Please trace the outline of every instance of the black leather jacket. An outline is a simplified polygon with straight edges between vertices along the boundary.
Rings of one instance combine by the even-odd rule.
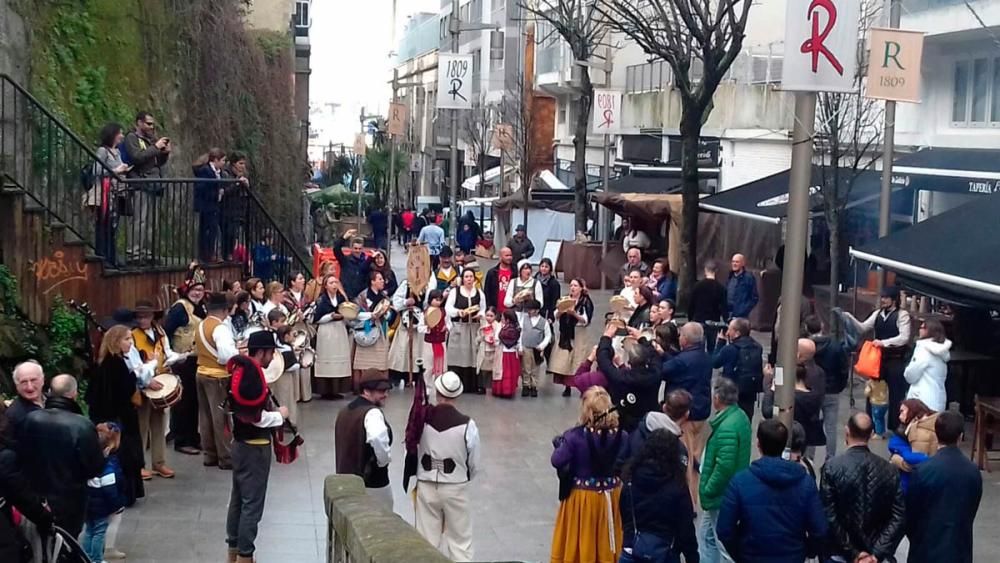
[[[74,503],[85,501],[87,480],[101,474],[105,461],[94,424],[80,413],[79,407],[72,400],[59,397],[49,397],[46,408],[34,411],[27,416],[21,431],[21,438],[18,442],[18,453],[24,473],[37,493],[45,497],[55,505],[63,504],[59,501]]]
[[[880,561],[895,561],[894,555],[905,531],[905,502],[897,470],[886,460],[874,454],[866,446],[854,446],[823,465],[820,492],[829,527],[827,542],[827,556],[839,555],[852,562],[861,551],[874,555]]]

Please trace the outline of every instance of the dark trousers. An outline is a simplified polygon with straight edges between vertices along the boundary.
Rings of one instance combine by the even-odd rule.
[[[106,212],[102,212],[100,208],[93,208],[95,217],[95,244],[97,254],[105,259],[106,263],[112,264],[116,264],[116,241],[115,220],[110,210]]]
[[[439,267],[440,261],[439,255],[432,255],[430,256],[432,271],[436,271]]]
[[[200,212],[199,217],[198,246],[198,255],[200,260],[204,262],[213,260],[216,255],[216,244],[218,236],[219,224],[219,212]]]
[[[744,411],[751,422],[753,421],[754,412],[757,400],[757,393],[752,391],[746,392],[741,391],[738,396],[738,406]]]
[[[883,354],[880,370],[880,376],[887,383],[889,399],[887,417],[887,428],[890,432],[896,430],[899,425],[898,415],[901,402],[905,399],[909,386],[904,376],[904,371],[908,361],[905,356],[887,356]]]
[[[198,433],[198,406],[196,376],[197,364],[197,357],[191,356],[174,367],[174,372],[179,377],[183,389],[179,402],[171,407],[170,426],[175,448],[186,447],[200,448],[200,439]]]
[[[75,538],[79,536],[82,531],[86,516],[87,492],[83,490],[76,493],[63,493],[55,495],[47,495],[47,500],[53,516],[53,523],[62,528]]]
[[[703,323],[702,325],[706,347],[708,354],[713,354],[718,340],[719,329],[711,327]]]
[[[271,460],[271,445],[252,445],[239,441],[234,441],[232,448],[232,488],[226,524],[227,544],[237,549],[240,556],[251,556],[255,550],[254,543],[264,508]]]
[[[222,254],[225,259],[231,259],[242,229],[243,221],[243,217],[224,212],[221,218],[221,223],[220,228],[222,236],[221,243]]]

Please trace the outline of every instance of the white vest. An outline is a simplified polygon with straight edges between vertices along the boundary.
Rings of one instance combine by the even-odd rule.
[[[430,425],[425,424],[421,439],[418,447],[417,480],[445,484],[461,484],[469,481],[469,472],[468,461],[469,453],[466,441],[466,434],[468,427],[468,423],[454,426],[440,432]]]

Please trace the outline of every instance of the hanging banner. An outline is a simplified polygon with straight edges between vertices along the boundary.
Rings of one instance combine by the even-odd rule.
[[[474,149],[468,146],[463,152],[464,159],[463,164],[467,167],[476,167],[478,158],[476,153]]]
[[[921,62],[924,32],[893,29],[873,28],[871,32],[867,87],[867,96],[878,99],[919,103],[920,99]]]
[[[491,144],[493,148],[507,152],[514,151],[513,127],[509,124],[499,123],[493,126],[493,132]]]
[[[437,109],[472,109],[472,78],[473,56],[456,54],[438,54]]]
[[[622,92],[617,90],[603,90],[595,89],[594,94],[592,120],[592,131],[596,134],[617,134],[621,132],[621,122]]]
[[[393,136],[400,136],[404,135],[408,109],[406,105],[401,103],[390,103],[387,128],[389,134]]]
[[[782,90],[821,92],[819,91],[846,92],[855,90],[860,4],[859,0],[787,0],[785,45],[782,74]]]
[[[361,133],[356,133],[354,142],[353,149],[355,155],[364,156],[366,153],[366,138],[365,134]]]

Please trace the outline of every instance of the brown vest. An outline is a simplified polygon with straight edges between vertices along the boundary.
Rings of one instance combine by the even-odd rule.
[[[380,488],[389,485],[388,467],[378,467],[373,450],[366,440],[366,432],[364,426],[364,419],[369,410],[379,407],[359,396],[346,407],[339,412],[335,424],[335,441],[336,473],[357,475],[363,478],[367,488]],[[392,432],[390,427],[389,432],[391,442]]]

